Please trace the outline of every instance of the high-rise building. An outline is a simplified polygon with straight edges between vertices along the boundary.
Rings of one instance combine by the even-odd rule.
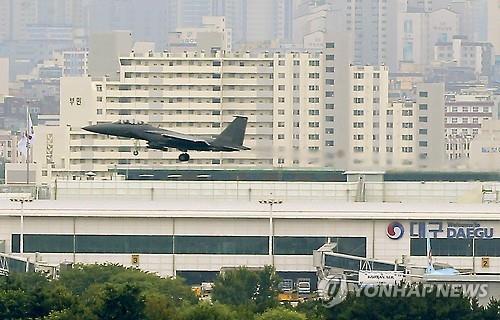
[[[489,0],[487,9],[488,13],[487,22],[488,27],[487,32],[488,38],[488,42],[492,43],[495,51],[495,56],[500,56],[500,18],[499,20],[500,14],[500,0]]]
[[[0,43],[7,40],[10,40],[11,34],[11,8],[12,8],[10,0],[0,0]]]
[[[353,63],[359,65],[378,65],[387,64],[388,36],[389,32],[388,27],[388,6],[387,1],[378,0],[374,1],[368,0],[355,1],[355,2],[343,0],[346,6],[346,31],[352,33],[353,41]]]
[[[386,161],[386,109],[388,105],[388,67],[360,66],[352,66],[349,82],[350,102],[349,131],[342,134],[342,136],[350,141],[350,149],[348,153],[349,164],[347,169],[360,169],[381,168],[385,167]]]
[[[422,72],[429,68],[431,63],[434,58],[434,45],[439,42],[444,42],[451,41],[452,37],[458,34],[459,26],[459,22],[457,14],[447,9],[442,9],[432,12],[411,11],[400,13],[397,28],[395,31],[396,35],[397,50],[396,63],[397,70],[406,71],[415,71]]]
[[[9,94],[9,59],[0,57],[0,97],[5,96]]]

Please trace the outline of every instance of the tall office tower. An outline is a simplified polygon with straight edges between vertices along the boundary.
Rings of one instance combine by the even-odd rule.
[[[0,97],[5,96],[9,94],[9,59],[7,58],[0,57]]]
[[[365,0],[351,1],[341,0],[345,2],[347,19],[346,22],[346,31],[351,33],[353,38],[353,63],[359,65],[378,65],[387,64],[388,37],[388,33],[391,32],[388,28],[388,5],[386,0]]]
[[[162,48],[166,45],[168,31],[174,31],[175,27],[171,25],[172,17],[176,17],[177,13],[174,6],[170,7],[170,1],[164,0],[150,0],[146,1],[138,0],[109,0],[105,1],[97,0],[90,0],[88,7],[88,13],[89,35],[93,33],[111,32],[117,30],[126,30],[131,32],[135,40],[140,41],[155,42],[158,48]]]
[[[495,53],[499,62],[500,60],[500,0],[488,0],[488,13],[487,24],[488,28],[487,30],[488,42],[492,43],[494,47]]]
[[[10,9],[11,33],[10,40],[25,40],[29,38],[29,34],[28,29],[29,26],[37,23],[38,19],[38,10],[37,1],[29,0],[10,0]]]
[[[11,1],[9,0],[0,0],[0,43],[7,40],[10,40],[11,34]]]
[[[174,0],[175,4],[175,12],[177,20],[176,25],[177,28],[194,28],[202,26],[202,20],[203,16],[207,16],[214,15],[214,0]]]
[[[293,14],[294,0],[254,0],[250,1],[242,0],[212,0],[212,15],[226,16],[226,21],[227,27],[231,29],[233,34],[233,46],[237,48],[246,45],[265,42],[270,42],[287,43],[291,41],[292,35]]]

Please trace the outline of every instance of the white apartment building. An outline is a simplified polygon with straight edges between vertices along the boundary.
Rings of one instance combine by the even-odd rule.
[[[360,66],[351,66],[350,86],[349,90],[351,98],[350,100],[351,112],[349,119],[350,128],[346,138],[350,140],[350,150],[348,151],[349,169],[360,169],[381,168],[385,167],[386,161],[386,117],[386,111],[388,104],[388,67]]]
[[[434,47],[434,63],[439,66],[446,67],[458,67],[471,69],[477,77],[481,75],[487,76],[491,73],[494,62],[494,56],[492,46],[490,43],[469,41],[463,36],[454,36],[451,41],[436,43]]]
[[[18,158],[18,150],[17,146],[18,142],[18,137],[11,132],[6,130],[0,130],[0,161],[2,160],[6,162],[17,162]]]
[[[328,43],[324,53],[251,54],[247,53],[199,53],[193,52],[180,54],[162,53],[132,54],[120,57],[119,80],[93,80],[89,77],[70,77],[61,79],[60,126],[36,126],[37,142],[34,153],[39,170],[38,177],[44,181],[53,176],[77,177],[91,171],[102,177],[107,175],[109,170],[118,166],[149,167],[170,165],[177,166],[178,151],[163,152],[146,149],[145,144],[130,140],[114,138],[83,131],[81,127],[91,124],[121,120],[141,121],[184,133],[198,135],[218,135],[235,115],[247,116],[249,120],[245,143],[252,151],[228,153],[193,153],[189,166],[258,166],[262,167],[283,166],[307,167],[328,165],[325,155],[333,154],[334,142],[335,69],[336,65],[334,43]],[[133,155],[135,148],[140,150],[138,157]]]
[[[498,107],[493,98],[492,93],[484,90],[482,91],[466,91],[456,94],[450,94],[446,95],[445,123],[445,132],[447,139],[447,156],[449,160],[459,160],[469,158],[470,154],[470,143],[474,137],[478,135],[484,122],[493,119],[498,119]]]
[[[388,102],[388,96],[389,84],[387,67],[359,66],[351,66],[351,75],[351,126],[349,136],[351,148],[348,158],[352,160],[349,169],[410,169],[424,169],[437,170],[443,167],[444,161],[444,120],[443,116],[444,100],[444,88],[443,84],[421,83],[417,84],[413,94],[416,97],[412,100]]]

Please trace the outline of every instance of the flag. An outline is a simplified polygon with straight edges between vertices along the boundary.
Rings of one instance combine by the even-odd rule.
[[[27,145],[28,141],[25,134],[23,134],[21,138],[18,142],[18,151],[21,156],[26,158],[27,156],[27,150],[28,146]]]
[[[34,141],[34,129],[31,117],[31,116],[28,112],[28,120],[27,137],[27,145],[32,145]]]

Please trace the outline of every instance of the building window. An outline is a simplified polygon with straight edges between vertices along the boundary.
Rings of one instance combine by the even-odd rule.
[[[357,135],[353,135],[353,140],[362,140],[364,139],[364,135],[360,134],[355,134]]]
[[[428,97],[428,92],[422,91],[419,92],[419,97]]]
[[[423,135],[427,135],[427,129],[419,129],[419,134]]]
[[[182,254],[239,254],[264,255],[268,253],[268,237],[264,236],[175,236],[175,253]]]
[[[137,253],[160,254],[172,254],[172,236],[154,235],[76,235],[74,238],[73,235],[35,234],[24,234],[24,252],[31,253],[39,252],[42,253],[70,253],[74,252],[79,253]],[[18,253],[20,250],[20,238],[19,234],[12,234],[12,251]]]
[[[362,116],[364,115],[364,111],[363,110],[359,110],[355,109],[354,111],[353,109],[353,115],[356,116]]]
[[[308,102],[311,103],[319,103],[319,97],[312,97],[308,99]]]
[[[334,73],[335,72],[335,68],[333,67],[326,67],[326,69],[325,69],[327,73]]]
[[[309,73],[309,78],[314,79],[319,79],[320,77],[319,73]]]
[[[320,64],[319,60],[310,60],[309,62],[309,66],[319,66]]]
[[[403,147],[401,148],[403,153],[411,153],[413,152],[413,148],[411,147]]]
[[[413,136],[411,135],[402,135],[402,140],[405,141],[411,141],[413,140]]]
[[[334,122],[334,116],[325,116],[325,121],[328,122]]]
[[[354,79],[364,79],[364,73],[360,73],[356,72],[355,74],[354,72]]]
[[[326,42],[326,48],[335,48],[335,43],[333,42]]]
[[[335,55],[333,54],[327,54],[326,56],[326,60],[328,61],[332,61],[335,60]]]
[[[362,257],[366,256],[366,237],[329,237],[325,236],[319,237],[295,236],[291,237],[285,236],[274,237],[274,249],[276,255],[312,255],[313,251],[317,249],[327,242],[335,243],[334,252]]]
[[[285,110],[283,109],[278,109],[278,115],[284,115],[285,114]]]
[[[356,96],[353,100],[355,104],[359,104],[364,103],[364,98],[357,97]]]
[[[380,78],[380,73],[376,72],[378,73],[373,73],[373,78],[377,78],[376,79]]]
[[[308,138],[310,139],[308,140],[318,140],[320,139],[320,135],[318,134],[309,134]]]
[[[419,117],[419,122],[427,122],[428,121],[428,117],[424,116],[420,116],[422,117]]]
[[[329,110],[333,110],[334,108],[334,104],[328,103],[326,104],[325,105],[325,109]]]
[[[362,128],[364,127],[364,123],[362,122],[354,122],[353,125],[354,128]]]
[[[279,103],[284,103],[285,102],[285,98],[283,97],[279,97],[278,100]]]
[[[461,239],[439,238],[431,238],[430,241],[432,248],[432,256],[472,256],[472,239]],[[410,239],[410,256],[427,256],[427,239],[423,238]],[[477,248],[476,254],[480,256],[483,255],[481,249]],[[483,241],[491,241],[489,240],[475,240],[476,244],[477,244]]]
[[[309,122],[308,124],[310,128],[318,128],[320,126],[319,122]]]
[[[427,147],[428,146],[428,142],[426,141],[419,141],[419,146],[422,147]]]
[[[285,127],[285,122],[278,122],[277,126],[278,124],[278,127]]]
[[[419,110],[424,111],[424,110],[428,110],[428,105],[426,104],[419,104]]]
[[[364,148],[359,146],[355,146],[354,148],[353,146],[353,152],[356,153],[362,153]]]
[[[308,112],[309,115],[319,115],[319,110],[315,109],[310,109]]]
[[[277,138],[278,136],[278,140],[284,140],[285,139],[285,135],[283,134],[278,134]]]

